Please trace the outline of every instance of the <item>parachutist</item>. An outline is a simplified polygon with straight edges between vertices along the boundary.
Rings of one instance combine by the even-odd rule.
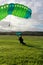
[[[10,22],[8,26],[10,27]]]
[[[24,45],[25,45],[24,41],[21,35],[19,38],[20,43]]]

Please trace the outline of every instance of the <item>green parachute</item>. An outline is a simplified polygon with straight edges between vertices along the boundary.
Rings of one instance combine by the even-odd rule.
[[[14,4],[15,3],[11,3],[9,4],[1,5],[0,8],[0,20],[4,19],[6,16],[11,15],[18,16],[16,17],[26,18],[26,19],[31,17],[32,11],[31,9],[26,6],[25,6],[21,4],[16,3]]]

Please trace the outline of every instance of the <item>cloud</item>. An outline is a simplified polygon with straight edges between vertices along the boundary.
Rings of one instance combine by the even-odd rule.
[[[42,25],[42,23],[41,22],[38,22],[33,19],[24,19],[24,18],[23,19],[12,15],[7,16],[6,19],[4,19],[0,22],[0,26],[2,26],[2,29],[6,31],[37,31],[37,30],[39,31],[41,28],[39,26],[40,24]],[[10,23],[10,26],[9,26]],[[6,20],[6,21],[5,20]],[[39,29],[39,30],[38,30]]]
[[[3,20],[1,21],[5,21],[4,22],[3,26],[1,22],[0,27],[1,25],[0,30],[2,27],[2,30],[5,30],[10,31],[8,30],[13,31],[43,31],[43,0],[8,0],[4,1],[6,0],[1,0],[0,2],[0,6],[1,4],[10,3],[14,3],[12,2],[16,3],[20,3],[25,5],[32,9],[32,15],[31,19],[26,19],[28,20],[20,18],[13,16],[8,15],[10,16],[8,16]],[[5,26],[7,22],[8,25],[10,23],[11,26],[9,27],[7,26],[9,25]],[[6,27],[6,28],[5,29],[5,27]]]

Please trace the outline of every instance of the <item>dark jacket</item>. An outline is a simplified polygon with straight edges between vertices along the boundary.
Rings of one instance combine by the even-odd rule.
[[[20,43],[23,43],[23,39],[24,38],[20,37],[19,38]]]

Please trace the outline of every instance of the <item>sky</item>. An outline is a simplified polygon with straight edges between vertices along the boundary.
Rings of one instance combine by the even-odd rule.
[[[27,6],[32,9],[32,15],[30,19],[23,19],[12,15],[8,15],[6,18],[1,21],[0,22],[0,31],[43,31],[43,0],[0,0],[0,6],[7,3],[7,4],[10,3],[19,3],[24,5]],[[11,26],[10,27],[8,26],[9,24],[9,22]]]

